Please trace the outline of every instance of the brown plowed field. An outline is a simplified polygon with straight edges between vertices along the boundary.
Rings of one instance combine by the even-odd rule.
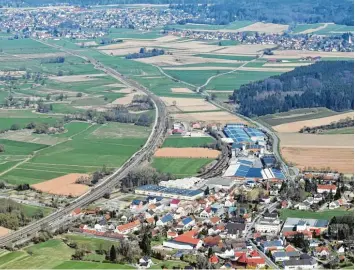
[[[216,158],[219,156],[220,152],[217,150],[210,149],[204,148],[196,148],[192,147],[182,148],[173,148],[168,147],[164,148],[161,148],[156,151],[154,156],[157,157],[181,158]]]
[[[214,124],[218,124],[237,123],[241,123],[248,124],[246,121],[239,117],[228,112],[224,111],[219,111],[215,112],[209,112],[187,113],[180,113],[174,114],[172,115],[175,120],[180,121],[189,121],[187,122],[199,121]]]
[[[13,231],[9,229],[4,227],[0,226],[0,237],[4,236],[10,233],[11,232]]]
[[[291,162],[301,169],[309,167],[314,167],[318,169],[330,167],[331,169],[336,170],[343,173],[349,173],[353,174],[354,170],[354,148],[329,148],[307,147],[281,147],[282,156],[284,157],[286,161]]]
[[[76,184],[75,181],[81,176],[87,176],[87,174],[72,173],[40,183],[32,185],[30,186],[33,188],[40,191],[47,193],[58,195],[78,197],[88,191],[89,187],[85,185],[81,184]]]

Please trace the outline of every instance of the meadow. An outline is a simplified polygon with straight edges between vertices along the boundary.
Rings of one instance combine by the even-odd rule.
[[[252,24],[254,23],[250,21],[236,21],[226,25],[218,25],[198,24],[186,24],[182,25],[178,24],[172,25],[167,26],[167,28],[174,29],[182,29],[201,30],[236,30]]]
[[[12,40],[2,39],[0,41],[0,49],[4,52],[8,54],[23,54],[44,53],[50,53],[57,52],[57,50],[45,45],[31,39],[27,38],[28,39],[16,39]]]
[[[225,70],[164,70],[164,72],[177,79],[183,81],[187,82],[194,85],[202,85],[206,82],[209,77],[214,76],[227,71]]]
[[[256,58],[251,56],[236,55],[232,55],[214,54],[197,54],[193,56],[196,56],[206,58],[224,59],[227,60],[245,61],[250,61]]]
[[[214,139],[211,137],[186,137],[176,136],[172,135],[174,136],[169,136],[164,142],[162,146],[163,147],[174,147],[178,148],[189,147],[197,147],[202,146],[206,144],[213,143]]]
[[[299,218],[320,219],[325,219],[330,220],[332,217],[337,216],[341,216],[352,215],[354,214],[352,210],[348,211],[342,209],[330,210],[318,211],[316,212],[310,211],[294,210],[288,209],[281,209],[280,212],[280,218],[285,221],[288,217],[293,218]]]
[[[161,172],[167,173],[171,173],[177,177],[185,177],[192,176],[198,174],[199,169],[203,167],[213,161],[215,159],[197,158],[153,158],[152,166]]]

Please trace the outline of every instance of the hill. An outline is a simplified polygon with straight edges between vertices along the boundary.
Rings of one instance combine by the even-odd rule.
[[[241,86],[239,90],[235,90],[233,94],[234,101],[240,103],[238,110],[241,114],[248,116],[258,116],[288,111],[292,109],[319,107],[324,107],[336,111],[343,111],[353,109],[354,103],[353,89],[354,89],[354,61],[321,61],[312,65],[299,67],[292,71],[255,82],[247,84]]]

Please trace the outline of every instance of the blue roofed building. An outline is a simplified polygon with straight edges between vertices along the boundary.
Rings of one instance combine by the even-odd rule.
[[[195,225],[195,221],[192,217],[188,216],[190,217],[187,217],[181,220],[180,224],[179,224],[180,226],[178,227],[180,227],[184,230],[190,229],[191,227]]]
[[[164,226],[173,222],[174,218],[173,220],[173,215],[169,213],[168,213],[156,222],[156,226]]]
[[[274,250],[282,250],[284,249],[283,244],[284,243],[280,240],[275,240],[271,241],[265,241],[260,244],[261,249],[265,254],[269,249]]]

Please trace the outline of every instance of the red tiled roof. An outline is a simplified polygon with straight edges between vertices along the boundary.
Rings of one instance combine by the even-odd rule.
[[[179,204],[180,202],[180,200],[178,199],[172,199],[170,203],[171,204]]]
[[[210,246],[214,246],[218,245],[221,241],[221,237],[219,236],[209,236],[203,239],[204,244]]]
[[[260,257],[259,253],[255,250],[253,250],[249,255],[252,257]]]
[[[214,264],[219,262],[219,260],[217,256],[213,255],[213,257],[212,255],[210,259],[209,257],[209,262]]]
[[[122,232],[127,230],[132,229],[140,225],[140,221],[138,220],[136,220],[134,221],[123,225],[117,226],[117,230]]]
[[[303,230],[305,231],[293,231],[283,232],[283,235],[286,237],[293,236],[297,234],[304,234],[302,235],[307,236],[311,238],[312,236],[312,232],[308,230]]]
[[[151,224],[155,222],[155,220],[152,216],[151,218],[148,218],[146,219],[147,223]]]
[[[72,213],[76,215],[80,214],[81,212],[81,208],[77,208],[73,210]]]
[[[317,185],[317,189],[330,190],[334,190],[336,189],[336,185]]]
[[[289,245],[285,248],[286,253],[287,252],[292,252],[297,250],[293,247],[294,246]]]
[[[210,220],[211,223],[215,224],[221,220],[219,217],[215,216],[213,217],[211,217]]]
[[[195,238],[193,238],[197,233],[197,231],[193,230],[187,232],[183,234],[182,234],[172,240],[183,243],[185,243],[193,245],[197,245],[198,244],[200,240]]]
[[[316,252],[320,252],[325,251],[329,252],[329,251],[328,247],[322,246],[318,247],[315,248]]]

